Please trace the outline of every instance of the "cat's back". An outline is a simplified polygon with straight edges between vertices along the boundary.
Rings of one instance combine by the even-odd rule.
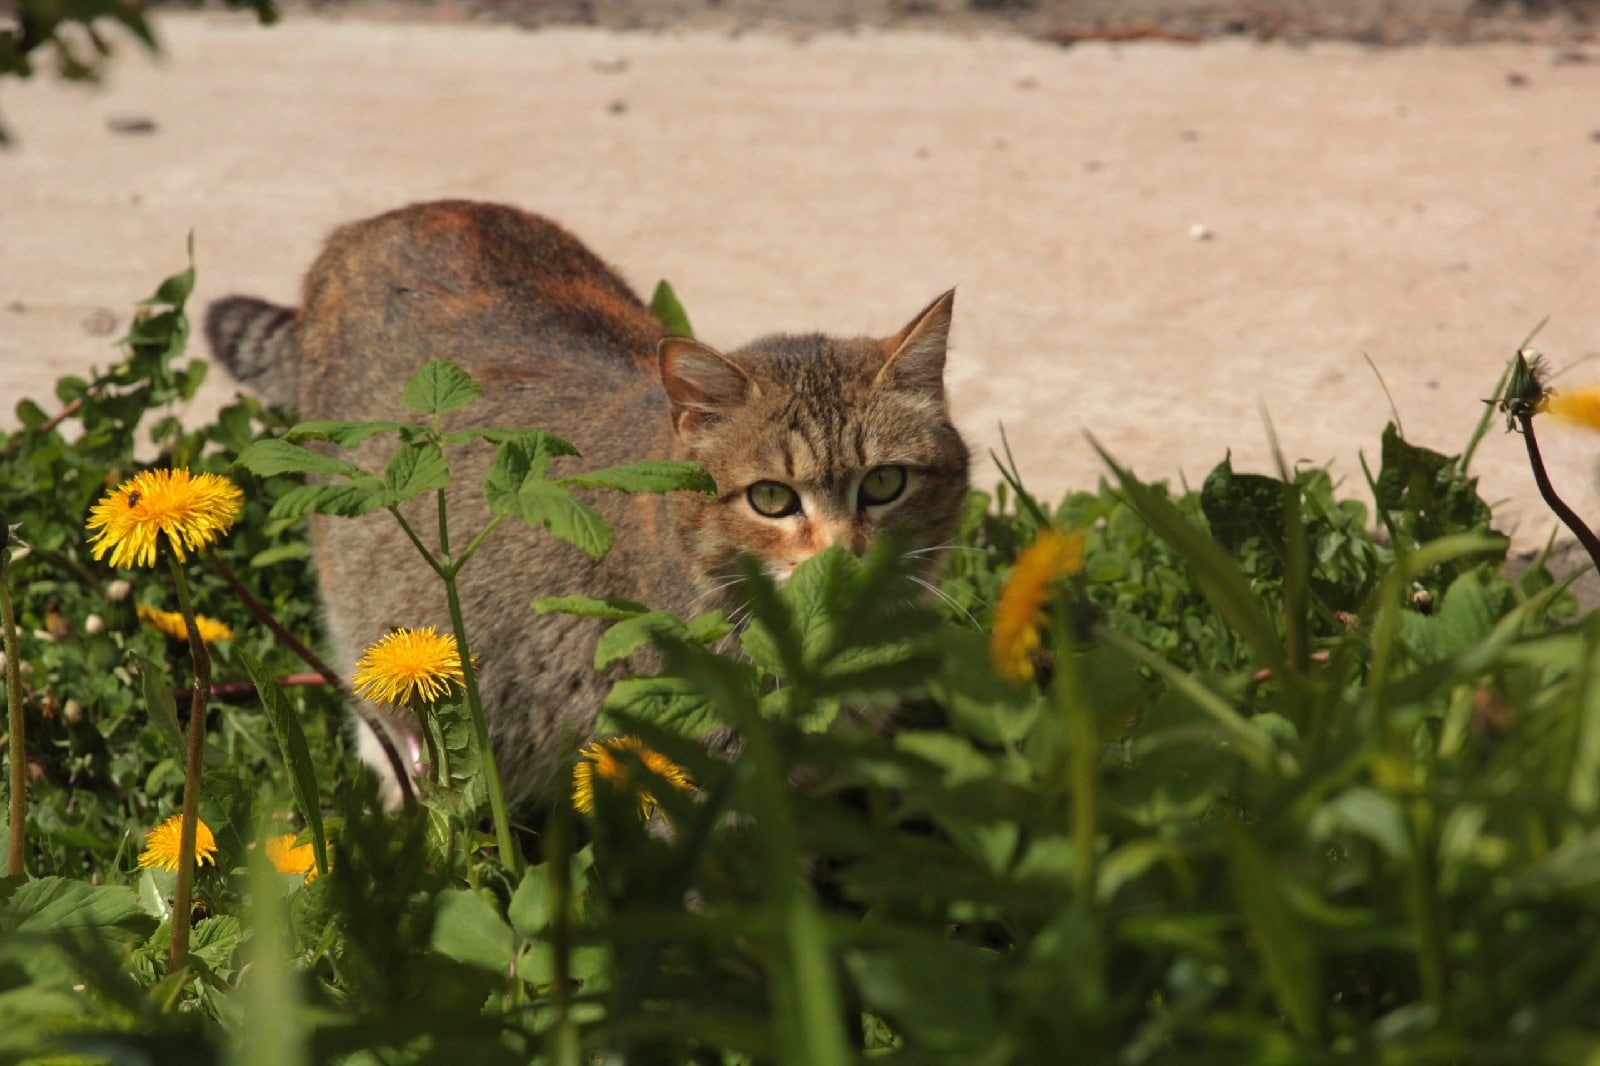
[[[492,396],[498,387],[567,393],[653,376],[660,327],[647,308],[615,271],[563,228],[545,218],[504,205],[455,200],[413,205],[339,228],[307,276],[298,332],[300,381],[298,390],[302,417],[351,417],[351,411],[389,408],[417,366],[429,359],[446,359],[467,369]]]

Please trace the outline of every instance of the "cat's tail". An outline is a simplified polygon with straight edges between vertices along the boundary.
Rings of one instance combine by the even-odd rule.
[[[252,297],[234,295],[210,304],[205,319],[205,332],[215,356],[236,380],[252,388],[271,404],[292,407],[298,404],[298,356],[296,342],[296,311]]]

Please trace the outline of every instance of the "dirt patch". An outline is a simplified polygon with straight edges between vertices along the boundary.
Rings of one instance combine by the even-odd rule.
[[[360,17],[498,21],[531,28],[581,26],[630,31],[707,30],[731,33],[770,32],[803,38],[818,34],[882,29],[966,33],[1009,32],[1066,46],[1089,41],[1123,42],[1145,40],[1189,43],[1233,35],[1262,41],[1308,42],[1331,39],[1379,45],[1449,42],[1519,41],[1552,43],[1591,40],[1600,32],[1600,0],[1281,0],[851,0],[417,0],[358,0],[354,2],[310,4],[312,10],[358,12]]]

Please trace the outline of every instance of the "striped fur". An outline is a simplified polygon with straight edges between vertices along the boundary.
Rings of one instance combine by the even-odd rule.
[[[235,295],[224,298],[210,305],[205,318],[205,332],[214,354],[237,381],[249,386],[270,403],[278,406],[295,407],[298,403],[298,357],[295,341],[297,311],[252,297]]]

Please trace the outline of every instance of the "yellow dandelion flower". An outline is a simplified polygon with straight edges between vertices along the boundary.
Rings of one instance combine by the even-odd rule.
[[[438,635],[432,626],[415,629],[397,629],[368,647],[358,662],[353,681],[356,694],[375,702],[393,705],[408,704],[414,695],[431,702],[438,700],[448,693],[450,683],[464,684],[464,674],[454,635]]]
[[[309,843],[296,846],[296,834],[290,833],[271,837],[265,844],[265,854],[280,873],[304,875],[307,884],[318,877],[313,846]]]
[[[182,613],[162,611],[145,605],[138,605],[137,612],[139,619],[158,631],[175,640],[187,640],[187,631]],[[226,624],[203,615],[196,615],[197,629],[202,640],[209,643],[221,640],[230,641],[234,639],[233,631]]]
[[[617,755],[621,752],[629,752],[653,774],[679,789],[692,790],[694,785],[686,770],[646,746],[637,737],[621,736],[592,741],[581,749],[573,774],[573,805],[580,813],[589,814],[594,810],[595,779],[606,778],[615,789],[636,792],[641,817],[647,821],[656,809],[657,801],[648,791],[629,787],[629,767]]]
[[[1550,392],[1545,394],[1540,409],[1561,421],[1586,428],[1600,430],[1600,386],[1591,386],[1583,389],[1569,392]]]
[[[158,534],[164,534],[179,562],[186,558],[185,551],[199,551],[213,543],[230,529],[242,505],[242,491],[226,478],[208,473],[193,475],[182,469],[147,470],[129,479],[95,505],[87,522],[94,559],[99,560],[109,552],[112,567],[151,566],[155,563]]]
[[[1084,535],[1080,530],[1065,535],[1048,528],[1040,531],[1031,544],[1020,554],[999,598],[990,644],[991,658],[999,675],[1017,681],[1026,681],[1035,675],[1032,654],[1040,645],[1040,630],[1045,620],[1045,609],[1052,583],[1060,578],[1080,571],[1083,565]]]
[[[147,833],[145,840],[145,849],[138,858],[140,867],[159,867],[166,870],[176,872],[178,868],[182,814],[175,814]],[[211,829],[201,820],[197,820],[195,857],[198,864],[214,863],[218,849]]]

